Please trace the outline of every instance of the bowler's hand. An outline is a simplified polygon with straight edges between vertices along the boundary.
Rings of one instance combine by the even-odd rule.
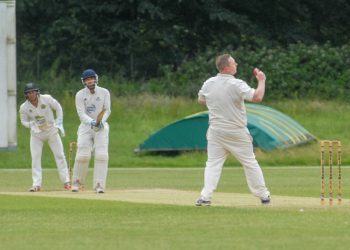
[[[264,72],[257,68],[255,68],[254,71],[255,71],[254,74],[255,76],[258,81],[266,81],[266,77],[264,73]]]

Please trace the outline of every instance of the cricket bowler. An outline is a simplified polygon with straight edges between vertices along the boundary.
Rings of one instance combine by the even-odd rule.
[[[204,175],[204,186],[201,192],[201,196],[195,203],[196,206],[207,206],[211,205],[211,201],[214,191],[217,187],[225,160],[229,154],[233,154],[243,167],[247,183],[251,192],[260,199],[262,204],[266,204],[270,203],[270,194],[265,184],[263,173],[254,155],[252,138],[247,127],[247,119],[244,101],[261,102],[264,96],[266,76],[263,72],[258,69],[255,70],[256,74],[255,76],[258,81],[258,85],[256,89],[249,87],[246,82],[234,77],[237,71],[238,65],[233,57],[227,53],[216,57],[216,66],[219,72],[216,76],[209,78],[202,86],[198,94],[198,102],[203,105],[207,106],[209,113],[209,127],[207,133],[207,160]]]

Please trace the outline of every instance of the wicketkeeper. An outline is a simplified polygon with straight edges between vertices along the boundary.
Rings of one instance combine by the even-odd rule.
[[[97,86],[98,82],[98,76],[93,69],[86,69],[81,76],[81,81],[85,87],[78,92],[75,98],[77,112],[80,119],[81,123],[78,129],[77,151],[74,166],[72,192],[78,192],[80,188],[83,184],[84,186],[91,154],[94,153],[94,162],[93,187],[96,193],[104,193],[105,191],[108,167],[109,126],[107,120],[111,113],[110,104],[111,106],[110,94],[107,89]]]
[[[64,136],[63,119],[63,113],[61,105],[51,95],[41,95],[37,86],[33,83],[29,83],[25,85],[24,92],[27,100],[20,106],[20,118],[22,125],[30,129],[31,134],[30,141],[30,147],[32,162],[32,174],[33,184],[29,191],[34,192],[40,191],[42,186],[42,167],[41,163],[42,151],[44,142],[48,142],[49,145],[54,155],[60,179],[64,183],[64,187],[66,190],[70,190],[70,182],[66,160],[61,139],[58,133],[59,129],[61,131],[61,135]],[[53,110],[56,114],[56,119],[54,119]]]

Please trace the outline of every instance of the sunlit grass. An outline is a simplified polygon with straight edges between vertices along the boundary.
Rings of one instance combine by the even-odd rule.
[[[145,94],[136,96],[122,97],[112,97],[112,113],[109,120],[110,128],[110,167],[132,167],[155,166],[163,167],[172,166],[196,167],[205,165],[206,157],[206,152],[186,152],[179,155],[171,156],[145,154],[140,156],[134,153],[134,149],[153,133],[172,122],[194,113],[205,110],[205,108],[197,104],[196,100],[187,98],[149,95]],[[346,152],[350,151],[350,133],[348,133],[350,121],[350,105],[338,101],[290,100],[273,102],[269,100],[263,104],[281,111],[293,118],[319,139],[341,140],[343,144],[343,164],[350,164],[350,157]],[[299,165],[319,165],[319,147],[317,142],[299,147],[268,152],[256,151],[257,158],[262,166]],[[30,168],[29,135],[29,131],[21,126],[18,121],[18,147],[16,152],[0,152],[0,168]],[[77,139],[76,133],[79,122],[75,109],[73,97],[67,96],[61,101],[64,111],[64,124],[67,134],[63,141],[68,158],[68,143]],[[44,149],[43,166],[52,168],[56,166],[52,155],[46,144]],[[238,165],[238,162],[230,156],[225,165]]]
[[[142,204],[114,201],[38,197],[35,193],[27,193],[29,196],[0,195],[1,212],[0,217],[0,233],[1,249],[99,249],[102,245],[104,249],[316,249],[347,249],[350,238],[348,231],[350,211],[347,206],[341,207],[337,205],[311,208],[304,207],[243,207],[239,208],[231,207],[195,207],[192,203],[188,206],[172,205]],[[187,190],[200,192],[203,182],[203,169],[197,168],[157,168],[121,169],[115,168],[109,172],[107,190],[138,189],[148,189],[157,188]],[[317,167],[271,167],[263,169],[267,185],[272,193],[272,202],[274,195],[313,197],[319,197],[319,172]],[[1,192],[25,191],[31,183],[30,170],[0,170],[0,188]],[[224,168],[224,170],[217,192],[230,192],[249,193],[241,167]],[[44,193],[53,190],[64,190],[54,169],[45,169],[44,174]],[[349,187],[349,168],[344,168],[344,197],[348,203]],[[92,170],[88,175],[86,188],[91,190]],[[254,240],[250,240],[253,234]]]

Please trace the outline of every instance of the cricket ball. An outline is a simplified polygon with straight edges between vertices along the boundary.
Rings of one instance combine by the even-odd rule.
[[[258,68],[254,68],[253,71],[253,75],[256,76],[258,72]]]

